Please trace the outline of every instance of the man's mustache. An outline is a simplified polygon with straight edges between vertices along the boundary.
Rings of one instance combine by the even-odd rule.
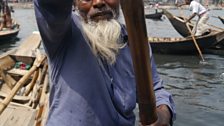
[[[96,12],[92,13],[91,18],[93,17],[106,15],[109,14],[112,16],[114,16],[112,10],[105,10],[103,11],[94,11]]]
[[[113,18],[117,17],[116,11],[113,9],[109,7],[104,7],[106,8],[98,9],[94,10],[90,15],[88,18],[89,19],[99,16],[107,15],[111,15]]]

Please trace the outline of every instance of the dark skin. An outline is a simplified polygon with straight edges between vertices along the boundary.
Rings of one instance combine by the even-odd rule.
[[[119,4],[119,0],[76,0],[76,3],[78,8],[80,12],[80,13],[86,21],[88,16],[92,21],[98,22],[100,20],[109,20],[113,18],[113,11],[112,13],[111,9],[118,10]]]
[[[89,20],[97,22],[101,20],[109,20],[113,18],[114,18],[114,16],[111,10],[111,9],[115,11],[115,12],[119,12],[119,5],[120,1],[118,0],[76,0],[76,3],[73,5],[76,5],[81,15],[86,22],[89,16]],[[171,117],[171,113],[168,106],[166,105],[161,105],[157,107],[156,110],[158,116],[158,120],[154,123],[150,125],[146,125],[149,126],[168,126],[170,125]]]
[[[189,18],[185,19],[185,23],[190,22],[190,20],[194,18],[194,17],[198,14],[194,13],[190,15]],[[175,5],[179,7],[180,7],[184,5],[190,5],[190,4],[192,0],[185,0],[185,3],[183,4]]]

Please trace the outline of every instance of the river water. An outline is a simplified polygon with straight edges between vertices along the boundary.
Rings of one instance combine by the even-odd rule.
[[[203,54],[206,64],[200,64],[200,58],[197,54],[193,55],[168,55],[154,54],[155,60],[157,64],[159,74],[164,81],[166,89],[173,94],[176,105],[177,117],[176,121],[174,122],[174,126],[224,126],[224,64],[224,55]],[[34,13],[33,9],[15,9],[15,13],[13,15],[17,21],[21,26],[21,31],[19,32],[17,41],[14,41],[0,44],[0,54],[12,48],[17,46],[29,35],[33,32],[37,30]],[[165,17],[162,21],[158,21],[146,20],[147,28],[149,36],[176,37],[181,37],[172,27],[168,20]],[[224,28],[224,25],[217,18],[211,17],[209,21],[211,24]],[[224,10],[211,10],[209,15],[220,16],[224,16]],[[177,10],[172,10],[170,11],[177,15],[181,12]],[[190,11],[184,11],[185,14],[188,15]]]

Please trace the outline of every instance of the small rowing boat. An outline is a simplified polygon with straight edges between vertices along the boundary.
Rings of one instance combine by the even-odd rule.
[[[145,18],[148,19],[161,20],[161,19],[163,15],[163,11],[155,13],[145,14]]]
[[[37,50],[40,46],[41,38],[38,33],[34,33],[26,39],[19,47],[12,50],[1,55],[0,56],[0,122],[0,126],[29,126],[34,125],[39,126],[43,125],[46,119],[47,115],[48,107],[47,108],[48,102],[48,77],[46,56]]]
[[[156,53],[169,54],[192,54],[197,52],[197,50],[193,41],[192,37],[187,37],[183,38],[179,37],[180,38],[162,37],[149,37],[148,40],[149,41],[152,48],[152,51]],[[220,44],[218,43],[224,39],[222,39],[224,36],[224,31],[222,32],[213,31],[207,35],[195,37],[196,40],[199,47],[200,47],[201,51],[203,51],[210,48],[210,47],[214,47],[215,45]]]

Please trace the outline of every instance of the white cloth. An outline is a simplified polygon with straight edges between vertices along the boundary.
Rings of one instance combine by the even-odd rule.
[[[191,9],[192,13],[196,13],[198,16],[206,12],[208,10],[198,2],[196,1],[191,1],[190,6],[190,11]]]
[[[194,0],[192,2],[191,0],[190,7],[190,11],[191,9],[192,13],[196,13],[198,16],[199,17],[197,22],[193,29],[193,31],[195,34],[195,36],[199,36],[203,34],[208,31],[209,27],[207,24],[206,24],[209,18],[207,10],[204,6],[202,6],[198,1]]]
[[[196,30],[195,35],[195,36],[199,36],[203,34],[208,31],[209,27],[207,24],[207,22],[209,18],[208,13],[204,13],[206,14],[201,15],[201,18],[200,16],[196,24],[194,29]]]

